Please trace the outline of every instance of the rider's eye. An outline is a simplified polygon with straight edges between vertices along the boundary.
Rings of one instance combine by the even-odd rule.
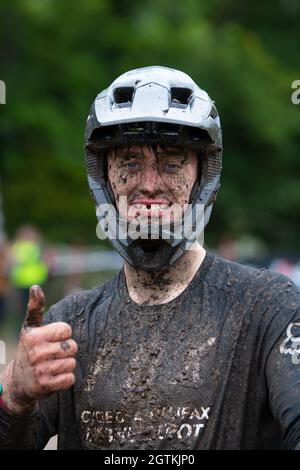
[[[175,164],[171,163],[169,163],[165,165],[165,170],[169,173],[175,173],[179,168],[179,166]]]
[[[139,164],[136,162],[130,162],[126,164],[127,169],[130,171],[135,171],[139,169]]]

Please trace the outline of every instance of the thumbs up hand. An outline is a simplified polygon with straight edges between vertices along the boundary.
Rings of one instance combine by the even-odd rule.
[[[26,316],[23,324],[23,328],[30,327],[34,327],[41,326],[43,321],[43,315],[45,303],[45,299],[43,291],[41,287],[37,285],[35,285],[30,288],[29,296],[29,300],[27,308]]]
[[[76,366],[75,355],[77,351],[77,344],[72,338],[72,331],[70,326],[62,321],[42,326],[42,318],[45,300],[41,286],[31,286],[30,295],[26,316],[21,331],[16,357],[8,366],[3,377],[0,377],[3,387],[2,401],[11,412],[18,414],[25,413],[34,409],[38,400],[45,398],[57,391],[70,388],[75,382],[74,370]]]

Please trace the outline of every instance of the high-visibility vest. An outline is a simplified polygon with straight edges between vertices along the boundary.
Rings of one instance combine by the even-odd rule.
[[[48,276],[48,268],[41,258],[41,249],[39,245],[32,241],[21,240],[14,243],[12,247],[12,252],[15,262],[10,271],[10,280],[15,287],[23,288],[27,288],[34,284],[44,284]]]

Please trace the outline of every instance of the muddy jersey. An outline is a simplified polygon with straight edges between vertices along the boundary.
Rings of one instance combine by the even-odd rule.
[[[294,449],[300,441],[300,309],[299,293],[290,280],[281,275],[264,270],[257,270],[227,261],[208,252],[202,264],[189,286],[177,297],[163,305],[139,306],[129,296],[123,269],[105,284],[92,290],[67,297],[51,308],[47,315],[47,322],[66,321],[72,326],[75,339],[78,343],[76,382],[72,389],[57,393],[39,403],[39,411],[30,416],[16,417],[1,410],[0,421],[0,448],[43,448],[51,436],[58,434],[58,447],[62,449],[232,449]]]

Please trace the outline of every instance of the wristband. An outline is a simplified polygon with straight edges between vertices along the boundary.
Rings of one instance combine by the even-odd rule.
[[[0,408],[1,408],[6,411],[9,411],[7,407],[3,401],[2,398],[3,390],[3,386],[0,382]]]

